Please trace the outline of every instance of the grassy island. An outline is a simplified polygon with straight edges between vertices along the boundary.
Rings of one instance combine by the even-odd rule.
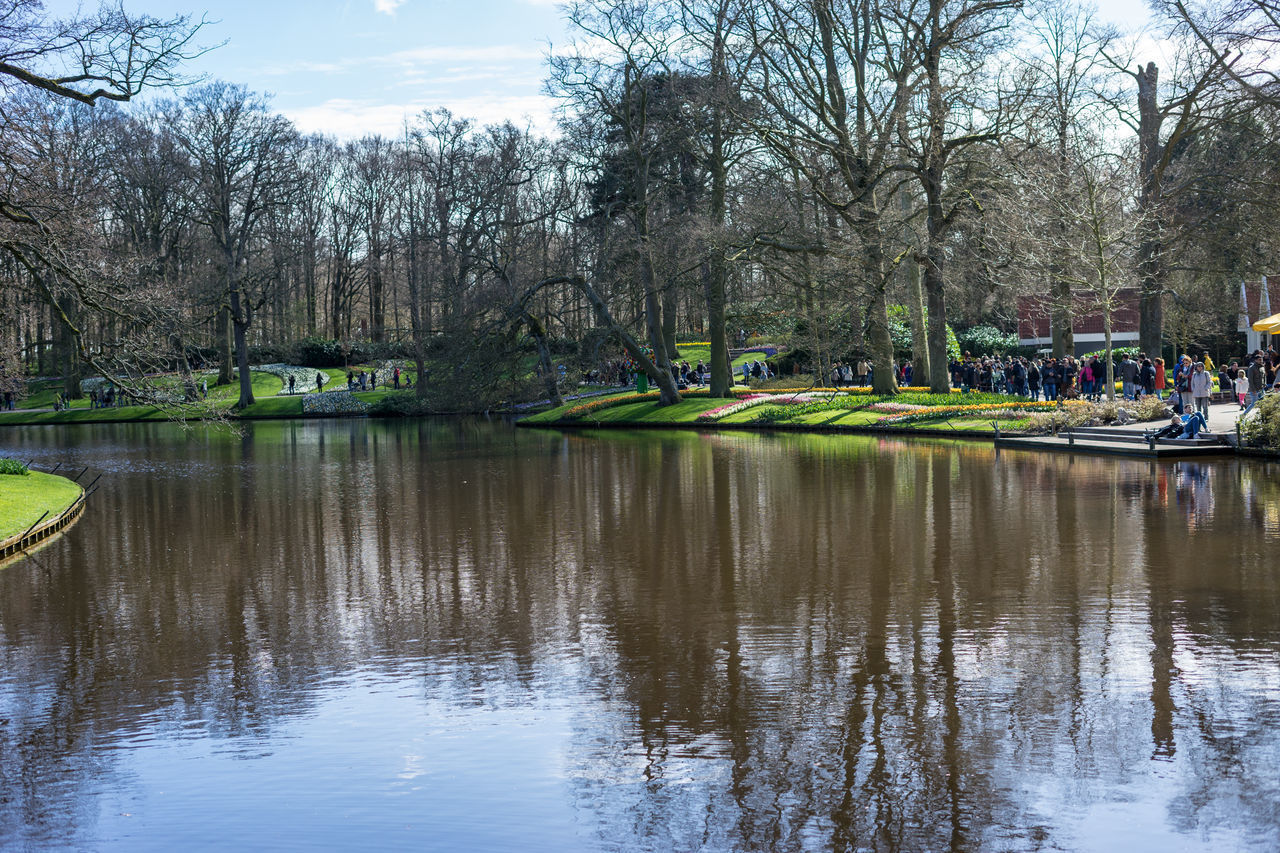
[[[681,426],[695,428],[782,428],[862,432],[883,430],[975,435],[1011,432],[1045,433],[1061,427],[1114,422],[1120,403],[1072,401],[1061,405],[996,394],[933,394],[924,389],[906,389],[892,397],[872,395],[867,388],[734,388],[734,399],[710,398],[705,390],[690,390],[676,406],[659,406],[656,391],[645,394],[626,392],[576,400],[564,406],[523,418],[520,425],[555,427],[630,426]],[[1149,405],[1128,403],[1130,417],[1143,421],[1163,416],[1163,405],[1153,399]]]
[[[46,520],[55,517],[73,504],[83,491],[80,486],[64,477],[32,471],[24,475],[0,475],[0,541],[24,532],[47,512]]]

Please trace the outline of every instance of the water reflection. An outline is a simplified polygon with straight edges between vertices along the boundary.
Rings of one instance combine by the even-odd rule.
[[[3,438],[18,455],[105,470],[104,488],[70,537],[0,577],[0,847],[61,843],[103,849],[239,842],[486,849],[1115,849],[1274,849],[1280,845],[1280,622],[1274,556],[1280,535],[1278,466],[1253,462],[1153,463],[1002,451],[982,446],[822,436],[536,433],[476,422],[258,424],[243,436],[142,425],[6,432]]]

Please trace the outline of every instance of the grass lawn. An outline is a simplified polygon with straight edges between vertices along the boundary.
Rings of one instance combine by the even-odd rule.
[[[685,399],[674,406],[661,407],[654,401],[624,404],[593,412],[580,420],[585,423],[597,422],[659,423],[681,423],[692,424],[698,414],[724,404],[725,400],[706,398]]]
[[[272,374],[255,371],[251,371],[251,389],[256,400],[265,397],[273,397],[283,391],[283,382],[279,377]],[[219,386],[209,385],[208,400],[233,404],[239,399],[240,389],[238,376],[230,384]]]
[[[52,518],[71,505],[80,494],[80,486],[63,477],[36,472],[32,472],[27,475],[0,475],[0,540],[23,533],[47,510]]]
[[[280,418],[297,417],[302,414],[302,395],[287,395],[257,399],[255,403],[237,412],[238,417],[247,419],[260,418]]]
[[[700,346],[678,345],[677,350],[681,360],[689,362],[692,368],[700,361],[709,366],[710,360],[710,346]],[[766,357],[762,352],[754,351],[744,354],[732,360],[731,365],[735,374],[740,376],[740,368],[741,364],[757,360],[762,360]]]
[[[99,409],[78,408],[60,412],[33,412],[18,410],[10,412],[0,412],[0,425],[49,424],[84,423],[126,421],[166,420],[167,416],[160,410],[152,406],[128,406],[119,408]]]
[[[830,423],[833,425],[846,426],[866,426],[874,423],[886,415],[881,412],[875,412],[867,410],[859,410],[861,411],[848,412],[842,415]]]

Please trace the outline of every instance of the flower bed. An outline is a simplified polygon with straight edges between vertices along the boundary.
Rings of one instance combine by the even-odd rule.
[[[870,411],[887,414],[900,414],[922,410],[937,407],[931,407],[919,404],[886,402],[882,402],[872,404],[866,408]]]
[[[302,414],[328,415],[357,414],[365,414],[368,408],[366,404],[354,397],[352,393],[344,390],[319,393],[307,394],[302,397]]]
[[[602,399],[594,400],[576,405],[565,411],[562,417],[568,420],[578,419],[592,412],[624,404],[657,400],[660,396],[660,392],[654,392],[636,393]]]
[[[706,422],[715,421],[727,416],[744,410],[765,401],[774,399],[774,394],[750,394],[734,402],[698,414],[697,420]]]
[[[282,382],[282,393],[287,393],[289,385],[289,378],[293,376],[295,384],[295,391],[300,391],[305,388],[314,386],[317,371],[313,369],[281,363],[251,366],[251,371],[263,372],[280,378]]]
[[[594,399],[572,407],[564,412],[560,418],[566,420],[578,419],[593,412],[619,405],[659,400],[660,392],[655,390],[643,393],[633,393],[601,399]],[[752,391],[741,387],[734,387],[731,392],[740,399],[746,396],[773,396],[775,392]],[[710,397],[710,390],[706,388],[697,388],[680,392],[682,399]]]
[[[877,420],[878,425],[901,425],[935,419],[969,415],[978,415],[1020,411],[1025,413],[1055,411],[1059,404],[1050,402],[1021,401],[1019,402],[950,406],[930,407],[888,416]],[[1080,401],[1074,401],[1064,404],[1069,407],[1092,404]]]

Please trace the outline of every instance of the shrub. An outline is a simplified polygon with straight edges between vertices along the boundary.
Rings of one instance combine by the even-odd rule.
[[[30,473],[27,465],[17,460],[6,458],[0,458],[0,475],[27,475]]]
[[[1164,419],[1169,416],[1169,409],[1166,403],[1152,395],[1148,395],[1137,401],[1130,401],[1125,407],[1134,419],[1140,421],[1148,421]]]
[[[346,365],[345,357],[346,355],[340,342],[333,340],[326,340],[315,338],[307,338],[295,344],[293,358],[285,360],[310,368],[339,367]]]
[[[1245,421],[1241,429],[1242,438],[1250,444],[1280,451],[1280,394],[1267,394],[1255,407],[1256,414]]]
[[[1140,351],[1138,347],[1132,346],[1126,346],[1122,347],[1113,347],[1112,352],[1113,360],[1117,365],[1125,356],[1136,357]],[[1106,349],[1102,349],[1082,354],[1077,361],[1086,361],[1096,356],[1105,366],[1106,353]]]
[[[396,394],[390,394],[371,404],[367,413],[369,417],[414,417],[432,414],[430,403],[426,399],[417,397],[412,391]]]

